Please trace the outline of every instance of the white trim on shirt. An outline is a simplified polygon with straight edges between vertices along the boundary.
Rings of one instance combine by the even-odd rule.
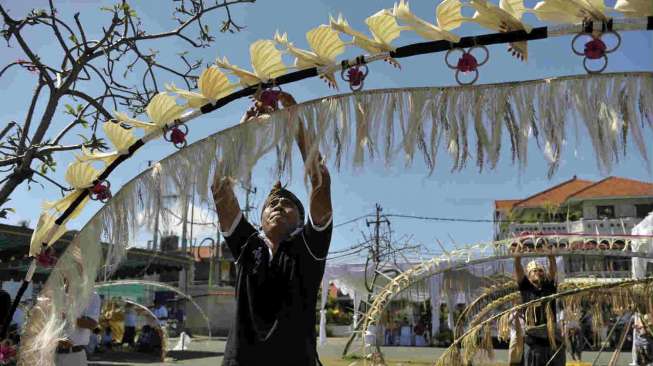
[[[330,224],[332,223],[333,217],[332,212],[329,216],[329,219],[324,225],[320,226],[316,225],[313,220],[309,211],[309,219],[314,230],[318,232],[321,232],[327,229]]]
[[[240,209],[238,214],[226,232],[221,229],[221,233],[224,238],[230,237],[233,233],[242,219],[243,215],[241,210],[240,212]]]

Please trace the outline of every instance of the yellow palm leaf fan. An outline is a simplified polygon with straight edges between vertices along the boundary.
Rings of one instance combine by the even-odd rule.
[[[250,54],[253,70],[259,79],[264,82],[274,79],[286,73],[287,72],[287,68],[282,60],[282,54],[275,46],[274,42],[270,40],[259,40],[250,45]]]
[[[228,79],[226,75],[215,66],[211,66],[203,71],[199,77],[198,84],[199,93],[178,88],[173,84],[166,85],[166,90],[175,93],[187,101],[187,107],[194,109],[198,109],[209,103],[214,103],[219,99],[231,93],[234,89],[234,85]]]
[[[528,32],[532,31],[532,27],[521,21],[521,19],[526,9],[523,4],[523,0],[501,0],[499,7],[486,0],[470,0],[469,5],[476,10],[472,20],[482,26],[489,29],[500,32],[507,32],[521,30]],[[527,61],[528,55],[527,41],[510,43],[509,51],[516,57]]]
[[[135,143],[137,139],[133,134],[131,130],[121,127],[120,124],[108,121],[103,124],[103,129],[107,137],[115,148],[115,151],[109,152],[94,152],[82,146],[82,155],[76,155],[77,161],[102,161],[109,165],[120,156],[128,153],[129,147]]]
[[[636,17],[653,16],[653,1],[649,0],[617,0],[614,9],[622,14],[627,17]]]
[[[93,182],[96,180],[100,173],[87,162],[81,162],[77,161],[69,165],[64,178],[73,189],[73,191],[69,193],[61,199],[53,202],[48,202],[44,203],[43,208],[46,210],[53,210],[60,213],[64,212],[82,193],[85,190],[93,187]],[[81,211],[87,202],[89,197],[87,195],[82,202],[74,210],[68,217],[70,219],[75,218]]]
[[[385,10],[382,10],[364,20],[374,37],[370,37],[361,32],[354,30],[340,13],[337,20],[330,16],[330,27],[335,30],[353,37],[352,44],[372,54],[393,51],[397,49],[390,43],[399,36],[401,29],[392,15]]]
[[[326,25],[321,25],[307,32],[306,37],[311,50],[300,49],[287,40],[287,33],[282,35],[276,32],[274,38],[277,43],[286,49],[286,51],[295,57],[294,67],[300,70],[313,67],[327,67],[335,64],[338,56],[344,52],[345,48],[345,44],[340,38],[338,33]],[[327,75],[323,74],[319,77],[323,79],[330,85],[337,88],[337,84],[335,79],[333,73]]]
[[[396,4],[395,2],[392,13],[395,18],[406,24],[404,28],[415,32],[420,36],[431,41],[445,40],[451,42],[459,42],[461,37],[449,31],[459,27],[466,18],[462,17],[461,12],[462,6],[459,0],[444,0],[438,6],[436,12],[436,18],[437,24],[432,24],[418,17],[410,11],[409,3],[403,0]]]
[[[179,118],[186,108],[185,106],[181,106],[177,104],[175,98],[163,92],[154,96],[146,108],[147,114],[155,125],[162,128]]]
[[[146,113],[152,122],[145,122],[129,117],[124,113],[120,112],[115,112],[116,118],[120,121],[135,127],[143,129],[148,134],[155,132],[162,133],[164,127],[180,117],[181,115],[188,107],[179,105],[178,105],[173,97],[164,92],[161,92],[154,96],[146,108]]]
[[[606,8],[603,0],[543,0],[536,4],[532,11],[540,21],[565,24],[574,24],[589,20],[596,21],[607,21]]]
[[[30,244],[29,255],[33,257],[38,256],[41,252],[43,244],[50,246],[65,234],[67,230],[65,224],[59,225],[55,224],[56,217],[47,212],[43,212],[40,217],[36,227],[32,234]]]
[[[401,30],[408,29],[399,26],[391,12],[384,9],[367,18],[365,22],[373,36],[372,38],[360,32],[353,29],[343,17],[340,13],[337,20],[330,16],[330,27],[335,30],[353,37],[352,44],[372,54],[375,54],[394,51],[397,48],[392,45],[392,41],[399,37]],[[395,67],[400,67],[399,63],[389,57],[385,60]]]
[[[273,41],[269,40],[258,40],[250,45],[250,55],[253,71],[249,71],[241,68],[235,65],[230,64],[226,57],[216,60],[216,64],[220,67],[229,71],[240,79],[240,84],[245,87],[267,82],[271,79],[273,79],[286,73],[287,69],[281,58],[281,52],[275,46]]]

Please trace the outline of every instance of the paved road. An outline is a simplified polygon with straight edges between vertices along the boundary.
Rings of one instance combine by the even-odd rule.
[[[92,356],[89,365],[146,365],[150,366],[169,365],[216,366],[221,365],[225,342],[225,338],[213,339],[214,340],[200,339],[193,340],[188,351],[180,352],[171,352],[165,362],[159,362],[154,358],[131,352],[116,351]],[[382,347],[385,357],[389,366],[414,366],[431,365],[445,349],[439,348],[395,347]],[[327,345],[318,349],[321,359],[325,366],[362,366],[362,361],[354,359],[342,360],[340,355],[347,338],[329,338]],[[497,350],[494,361],[487,365],[505,365],[507,355],[505,350]],[[622,353],[616,365],[627,366],[631,357],[630,353]],[[612,354],[608,352],[601,355],[596,365],[607,365]],[[582,359],[590,365],[596,356],[597,352],[585,352]],[[175,345],[178,339],[171,339],[170,344]]]

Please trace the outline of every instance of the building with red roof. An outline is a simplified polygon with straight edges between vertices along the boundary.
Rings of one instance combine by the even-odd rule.
[[[518,234],[525,231],[568,233],[626,234],[649,213],[653,211],[653,183],[613,176],[597,181],[583,180],[575,176],[570,179],[525,198],[496,200],[494,209],[495,231],[495,239],[498,240]]]

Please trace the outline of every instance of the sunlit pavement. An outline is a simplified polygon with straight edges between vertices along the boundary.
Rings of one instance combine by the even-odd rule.
[[[225,338],[214,338],[209,341],[206,337],[192,340],[188,351],[171,351],[164,362],[159,362],[155,357],[132,352],[116,351],[95,355],[90,358],[89,365],[175,365],[220,366],[226,340]],[[412,366],[431,365],[444,352],[444,348],[418,347],[382,347],[388,366],[408,365]],[[339,358],[347,338],[329,338],[326,346],[317,348],[324,366],[347,366],[351,365],[362,366],[363,362],[354,358],[344,360]],[[506,350],[496,350],[495,359],[489,365],[506,365],[507,354]],[[612,356],[612,352],[604,352],[600,357],[596,365],[608,365],[609,361]],[[631,354],[625,352],[620,355],[617,365],[624,366],[629,365]],[[583,361],[591,365],[597,355],[597,352],[583,352]],[[169,344],[173,345],[177,344],[178,339],[170,339]],[[356,352],[356,347],[360,348],[360,343],[354,343],[352,350]]]

